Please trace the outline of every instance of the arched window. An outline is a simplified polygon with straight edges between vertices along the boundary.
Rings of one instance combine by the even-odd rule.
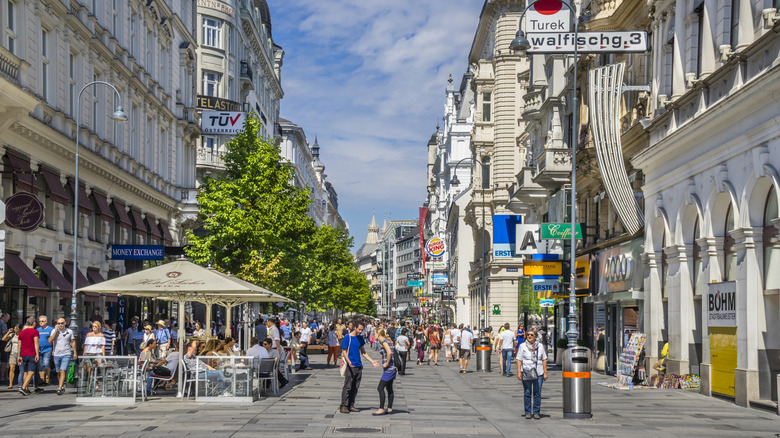
[[[780,272],[777,268],[780,264],[780,239],[778,235],[778,230],[771,222],[778,217],[778,208],[777,195],[773,187],[769,192],[766,200],[764,212],[763,230],[764,264],[763,262],[765,287],[766,290],[780,289]]]
[[[725,221],[724,244],[724,258],[723,281],[735,281],[737,274],[737,257],[734,238],[730,234],[735,229],[734,212],[731,204],[729,204]]]
[[[693,281],[693,291],[694,295],[701,295],[703,287],[700,283],[702,271],[702,260],[701,249],[697,241],[700,237],[699,217],[697,216],[694,226],[693,237],[693,271],[692,275]]]

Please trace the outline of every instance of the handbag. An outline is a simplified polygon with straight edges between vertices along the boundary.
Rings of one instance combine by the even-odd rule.
[[[7,343],[4,349],[5,352],[9,353],[11,352],[13,347],[13,342],[12,344],[13,337],[11,337],[7,342]]]
[[[66,378],[66,382],[69,384],[74,384],[75,380],[75,376],[76,364],[74,360],[70,365],[67,374]]]
[[[340,369],[340,373],[342,377],[345,377],[346,373],[347,366],[347,361],[342,358],[342,363]],[[351,337],[350,335],[348,343],[347,354],[349,354],[349,350],[351,345]]]
[[[534,365],[532,369],[527,369],[523,367],[521,372],[523,381],[529,381],[538,380],[537,364],[538,366],[538,355],[534,354]],[[538,348],[538,344],[534,351],[535,354]]]

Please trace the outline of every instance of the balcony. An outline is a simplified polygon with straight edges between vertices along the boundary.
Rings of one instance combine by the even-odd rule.
[[[525,104],[522,111],[522,117],[525,119],[538,119],[541,113],[539,112],[543,102],[544,92],[544,87],[533,87],[532,90],[525,94],[523,97]]]
[[[251,67],[248,61],[242,60],[240,63],[240,78],[243,84],[247,84],[250,88],[254,89],[253,78],[253,72]]]
[[[493,143],[494,141],[494,125],[490,122],[475,122],[472,131],[472,142],[476,144]]]
[[[211,148],[199,147],[197,151],[197,167],[201,167],[214,169],[221,170],[225,168],[225,164],[223,158],[224,152],[216,151]]]
[[[6,49],[0,46],[0,76],[4,77],[13,83],[19,85],[20,83],[20,71],[22,67],[22,61]]]
[[[536,175],[536,167],[524,167],[517,175],[517,189],[511,194],[512,200],[519,201],[521,205],[540,205],[543,200],[547,199],[548,194],[548,190],[533,180]]]
[[[553,190],[559,188],[561,185],[570,181],[571,169],[571,149],[567,148],[545,148],[540,155],[535,158],[536,162],[536,174],[532,181],[545,188]]]

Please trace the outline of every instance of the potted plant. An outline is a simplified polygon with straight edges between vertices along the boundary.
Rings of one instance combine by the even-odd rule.
[[[597,350],[597,355],[595,363],[595,367],[596,371],[605,372],[605,340],[603,337],[598,339],[596,344]]]
[[[556,366],[562,366],[563,357],[564,353],[568,347],[568,339],[562,338],[557,340],[556,345],[557,350],[556,353]]]

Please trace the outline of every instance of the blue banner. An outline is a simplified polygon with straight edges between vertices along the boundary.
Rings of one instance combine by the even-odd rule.
[[[115,260],[164,260],[164,246],[152,245],[113,245],[111,249],[111,258]]]

